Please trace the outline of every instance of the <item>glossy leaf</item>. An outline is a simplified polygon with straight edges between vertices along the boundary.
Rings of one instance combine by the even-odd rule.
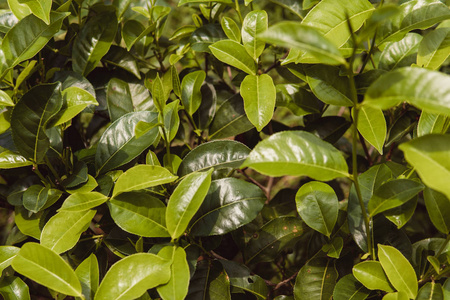
[[[443,233],[448,235],[450,231],[450,221],[448,217],[447,217],[450,213],[450,202],[446,196],[436,191],[429,188],[425,188],[424,195],[425,204],[430,218],[433,224],[437,229]]]
[[[98,106],[99,104],[93,95],[86,91],[76,86],[72,86],[62,91],[62,97],[63,103],[61,109],[51,122],[52,126],[57,126],[69,121],[85,109],[87,106],[92,105]]]
[[[239,69],[251,75],[256,74],[257,70],[256,64],[252,57],[248,54],[244,46],[235,41],[229,40],[225,40],[223,41],[219,41],[209,46],[209,48],[215,57],[219,60],[223,62]]]
[[[336,281],[338,277],[338,273],[334,265],[334,261],[322,257],[314,258],[307,262],[300,270],[296,278],[294,289],[294,297],[296,300],[317,299],[325,300],[332,297]]]
[[[103,57],[109,50],[116,34],[117,30],[117,19],[115,10],[108,11],[105,11],[89,19],[84,25],[77,36],[74,42],[74,46],[72,52],[72,63],[73,70],[86,76],[93,70]]]
[[[19,0],[19,3],[23,3],[28,6],[31,12],[36,16],[42,20],[48,25],[50,24],[50,13],[52,5],[52,1],[50,0]]]
[[[244,108],[248,118],[259,132],[269,123],[273,115],[273,111],[275,107],[276,97],[276,90],[272,78],[266,74],[260,75],[247,75],[242,82],[240,88],[240,92],[244,102]]]
[[[4,277],[0,283],[0,295],[6,300],[30,300],[29,287],[24,283],[20,277],[12,276]]]
[[[226,276],[220,263],[216,260],[209,262],[205,260],[198,262],[196,270],[190,282],[188,294],[185,300],[203,299],[201,300],[214,299],[226,300],[230,299],[230,292],[229,281],[225,278]]]
[[[180,124],[180,119],[179,114],[178,112],[180,107],[179,102],[178,100],[177,100],[170,103],[165,106],[163,111],[164,119],[164,130],[166,131],[167,137],[168,140],[171,141],[175,138],[179,128]]]
[[[439,72],[418,68],[412,68],[408,67],[396,70],[383,75],[370,86],[366,93],[364,103],[368,105],[382,109],[387,109],[400,103],[406,101],[419,108],[433,113],[450,115],[450,76]]]
[[[361,284],[352,274],[348,274],[340,279],[337,283],[334,289],[333,295],[333,299],[338,300],[362,300],[366,299],[369,295],[370,291]]]
[[[381,263],[377,261],[366,261],[358,264],[353,267],[352,271],[355,278],[360,282],[367,288],[371,290],[382,290],[388,292],[393,292],[394,290],[393,286],[391,285],[387,276],[383,270]]]
[[[95,295],[95,300],[107,300],[114,299],[118,300],[133,299],[137,298],[143,295],[147,290],[168,282],[170,278],[171,274],[170,266],[171,262],[156,255],[147,253],[139,253],[125,257],[113,265],[106,274],[101,283]],[[129,276],[129,270],[133,270],[134,276]]]
[[[219,24],[206,24],[196,29],[192,34],[189,41],[190,41],[191,48],[195,51],[200,52],[206,52],[210,53],[211,51],[209,47],[213,44],[219,41],[223,40],[227,37]]]
[[[406,160],[414,167],[424,183],[429,187],[434,189],[444,194],[450,199],[450,187],[445,179],[450,173],[450,154],[449,150],[450,144],[450,136],[444,135],[432,134],[418,138],[406,143],[401,144],[399,148],[404,152]]]
[[[9,150],[5,150],[0,153],[0,169],[10,169],[15,168],[32,165],[33,163],[25,158],[25,157],[17,153],[13,152]]]
[[[166,226],[166,206],[159,200],[145,193],[139,192],[129,192],[117,195],[109,201],[107,203],[110,210],[111,216],[117,225],[125,231],[144,237],[168,237],[169,235]]]
[[[294,245],[304,233],[304,223],[299,218],[293,217],[281,217],[272,220],[262,226],[258,231],[254,233],[252,237],[247,244],[244,250],[244,257],[247,265],[252,262],[254,263],[272,261],[278,254],[282,250],[286,247]]]
[[[0,90],[0,105],[3,106],[14,106],[14,103],[8,94],[2,90]]]
[[[233,19],[227,17],[223,17],[221,21],[221,25],[224,32],[228,38],[235,41],[239,43],[241,42],[241,31],[236,23]]]
[[[346,62],[336,46],[329,40],[322,35],[318,30],[312,27],[304,25],[303,23],[288,21],[283,21],[272,26],[265,32],[259,35],[261,39],[269,43],[293,49],[305,51],[316,59],[315,63],[317,59],[322,63],[332,65],[337,65],[346,64]]]
[[[36,243],[25,243],[19,252],[12,262],[12,266],[14,270],[23,275],[38,283],[58,292],[72,296],[81,296],[81,286],[75,273],[69,265],[57,254],[53,251]]]
[[[320,33],[338,47],[343,46],[351,36],[347,21],[351,23],[351,27],[354,31],[358,30],[374,11],[373,5],[368,0],[347,0],[341,1],[323,0],[308,12],[307,16],[303,20],[302,24],[316,28]]]
[[[434,30],[425,35],[419,46],[417,58],[417,64],[422,67],[434,70],[438,70],[441,65],[443,64],[450,54],[450,21],[447,20],[440,25]]]
[[[357,126],[358,130],[367,142],[368,142],[377,149],[380,154],[383,154],[384,143],[386,139],[387,131],[387,127],[385,118],[383,113],[381,109],[374,108],[367,106],[362,106],[359,112]]]
[[[181,85],[181,100],[185,110],[188,114],[192,116],[196,112],[200,106],[202,99],[202,95],[200,90],[203,83],[206,77],[206,73],[203,71],[196,71],[186,75],[183,79]]]
[[[309,182],[300,187],[295,197],[297,209],[298,212],[303,221],[310,227],[319,232],[329,237],[330,237],[338,216],[338,199],[333,189],[328,185],[324,183],[313,181],[314,182]]]
[[[397,42],[388,43],[381,54],[380,59],[379,68],[389,71],[401,67],[408,67],[415,63],[416,61],[419,45],[422,39],[422,36],[416,33],[408,33],[403,39]]]
[[[26,5],[19,2],[19,0],[7,0],[8,5],[13,14],[17,17],[16,18],[20,20],[27,16],[31,14],[31,12],[30,8]]]
[[[416,299],[419,300],[431,299],[432,300],[440,300],[438,299],[444,300],[444,292],[441,284],[433,281],[434,282],[428,282],[423,286],[421,287],[419,291]]]
[[[32,185],[27,189],[23,195],[23,204],[26,209],[32,212],[36,213],[42,209],[47,201],[48,200],[49,188],[41,185]]]
[[[415,299],[418,291],[418,285],[415,271],[407,259],[403,256],[401,252],[395,248],[391,246],[378,245],[378,254],[379,260],[391,284],[395,287],[397,291],[406,293],[409,298]]]
[[[146,165],[139,165],[130,169],[125,172],[118,178],[113,191],[113,197],[114,197],[121,193],[152,187],[168,183],[175,181],[178,177],[171,174],[167,169],[160,166]]]
[[[134,111],[134,106],[132,101],[132,97],[129,85],[128,83],[122,80],[116,78],[112,78],[109,82],[107,86],[106,93],[106,98],[108,106],[108,110],[109,116],[112,122],[114,122],[122,116],[126,114]]]
[[[87,258],[76,268],[75,272],[81,284],[82,289],[82,293],[86,300],[90,300],[94,299],[94,296],[97,290],[99,283],[99,268],[98,261],[95,255],[93,253]]]
[[[50,249],[59,254],[71,249],[75,246],[79,239],[81,234],[87,229],[96,213],[95,209],[85,211],[70,212],[64,211],[58,213],[48,220],[42,231],[40,240],[42,245]]]
[[[347,170],[348,168],[344,158],[339,151],[329,144],[321,140],[312,134],[304,131],[289,131],[274,134],[261,142],[251,151],[248,157],[241,167],[250,167],[263,174],[271,176],[282,176],[286,175],[299,176],[305,175],[318,180],[328,181],[334,178],[348,176]]]
[[[371,216],[375,216],[377,214],[392,208],[397,207],[405,203],[410,200],[425,188],[421,183],[416,181],[407,179],[395,179],[382,184],[379,188],[375,190],[368,204],[369,212]]]
[[[195,236],[222,235],[232,231],[252,221],[263,207],[266,198],[262,190],[255,185],[244,181],[233,178],[224,178],[218,180],[212,181],[208,192],[203,203],[196,214],[192,219],[189,231]]]
[[[21,249],[13,246],[0,246],[0,273],[10,265],[12,260],[17,254],[19,251]]]
[[[97,174],[101,174],[120,166],[130,161],[141,153],[150,146],[154,142],[158,135],[158,129],[156,128],[151,129],[138,139],[135,136],[135,126],[140,120],[149,123],[153,123],[157,121],[157,113],[146,111],[141,111],[127,114],[118,119],[107,128],[100,139],[95,156],[95,163]]]
[[[172,238],[175,239],[179,237],[183,234],[191,220],[201,205],[207,193],[211,183],[211,174],[213,170],[211,168],[209,171],[192,173],[188,175],[181,181],[172,194],[169,200],[166,212],[166,216],[167,228]]]
[[[124,48],[114,45],[113,44],[104,57],[103,55],[102,61],[115,66],[123,69],[129,72],[134,75],[139,79],[141,79],[138,63],[135,57]]]
[[[57,83],[49,85],[39,85],[29,90],[17,103],[11,115],[11,128],[14,142],[19,152],[26,158],[38,163],[42,163],[45,155],[50,146],[50,141],[45,131],[47,123],[52,119],[60,109],[62,105],[61,90],[60,92],[61,83]]]
[[[449,126],[448,122],[448,118],[444,115],[429,113],[425,111],[422,111],[417,127],[417,136],[423,136],[427,134],[436,133],[445,133]]]
[[[171,267],[171,276],[169,281],[165,284],[157,287],[157,291],[163,300],[180,300],[185,299],[188,292],[190,276],[188,263],[186,259],[186,254],[185,250],[181,247],[173,247],[169,246],[162,249],[158,254],[160,256],[167,259],[173,260]]]
[[[255,10],[248,13],[245,17],[242,26],[242,41],[244,46],[247,51],[255,60],[261,55],[264,50],[265,46],[265,42],[259,39],[258,35],[268,29],[268,17],[266,11],[262,10]],[[239,40],[236,41],[239,42]]]

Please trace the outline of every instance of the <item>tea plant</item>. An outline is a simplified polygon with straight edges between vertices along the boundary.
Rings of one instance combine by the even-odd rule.
[[[0,78],[0,190],[1,200],[0,293],[4,299],[296,299],[450,299],[450,137],[447,133],[450,125],[450,9],[447,2],[436,0],[377,1],[361,0],[165,0],[10,0],[0,2]]]

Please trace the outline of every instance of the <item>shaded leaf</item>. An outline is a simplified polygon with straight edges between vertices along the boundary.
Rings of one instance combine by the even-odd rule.
[[[99,283],[99,268],[98,261],[95,255],[93,253],[87,258],[76,268],[75,272],[81,284],[82,289],[82,293],[86,300],[90,300],[94,299],[94,296],[97,290]]]
[[[41,210],[44,206],[48,199],[49,189],[50,191],[49,187],[45,187],[41,185],[32,185],[25,191],[22,198],[23,198],[23,206],[28,210],[32,212],[36,213]]]
[[[427,187],[423,194],[428,214],[433,224],[437,229],[443,233],[448,235],[450,231],[450,219],[446,216],[450,215],[450,202],[446,196],[438,192]]]
[[[361,284],[356,279],[352,274],[348,274],[340,279],[337,283],[334,289],[333,295],[333,299],[338,300],[362,300],[366,299],[369,295],[370,291]]]
[[[137,60],[134,56],[125,49],[116,45],[112,45],[108,52],[103,56],[102,61],[106,62],[110,64],[123,69],[129,72],[134,75],[139,79],[141,79],[140,73]]]
[[[4,277],[0,283],[0,293],[4,298],[4,300],[30,300],[29,287],[24,283],[20,277],[12,276]]]
[[[209,46],[221,40],[223,40],[227,37],[219,24],[206,24],[196,29],[192,34],[190,38],[190,43],[191,47],[194,51],[201,52],[211,52]]]

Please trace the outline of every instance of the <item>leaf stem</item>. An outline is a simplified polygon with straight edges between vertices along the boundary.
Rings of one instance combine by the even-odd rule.
[[[235,7],[236,11],[238,14],[241,24],[243,24],[243,17],[242,17],[239,4],[239,0],[235,0]]]

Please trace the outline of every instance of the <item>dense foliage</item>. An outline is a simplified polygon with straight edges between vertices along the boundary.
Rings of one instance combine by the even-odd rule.
[[[3,9],[0,14],[0,227],[0,293],[4,299],[231,299],[443,299],[450,300],[450,137],[447,133],[450,125],[450,9],[444,0],[371,1],[367,0],[109,0],[10,0],[1,2]]]

